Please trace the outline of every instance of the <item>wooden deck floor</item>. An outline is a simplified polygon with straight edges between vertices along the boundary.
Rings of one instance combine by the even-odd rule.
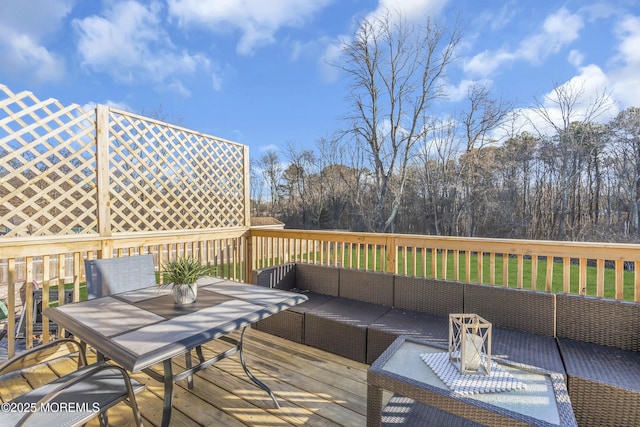
[[[366,422],[366,365],[248,328],[245,338],[245,355],[247,364],[254,375],[272,389],[280,402],[281,409],[275,409],[269,396],[248,379],[243,371],[237,355],[222,361],[196,375],[194,388],[189,390],[185,381],[177,382],[174,392],[172,425],[182,426],[363,426]],[[158,426],[161,418],[163,389],[162,385],[144,374],[135,374],[134,378],[146,384],[147,389],[137,395],[145,426]],[[118,426],[130,426],[131,412],[128,406],[122,404],[109,411],[110,424]],[[51,371],[34,373],[28,380],[48,378],[54,374],[60,375],[73,366],[68,361],[68,366],[49,367]],[[204,355],[217,353],[227,347],[223,342],[215,342],[206,346]],[[184,367],[184,358],[177,358],[176,369]],[[7,399],[7,395],[1,393],[1,399]],[[99,425],[96,419],[89,425]]]

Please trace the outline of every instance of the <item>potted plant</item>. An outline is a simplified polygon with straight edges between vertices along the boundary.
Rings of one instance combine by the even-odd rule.
[[[189,304],[195,302],[197,295],[197,286],[196,281],[200,278],[207,275],[209,271],[208,267],[201,264],[200,260],[190,257],[179,257],[178,259],[165,263],[163,266],[164,277],[167,283],[171,284],[172,288],[172,292],[176,304]]]

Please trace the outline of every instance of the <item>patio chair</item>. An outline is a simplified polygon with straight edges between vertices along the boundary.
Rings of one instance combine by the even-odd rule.
[[[33,306],[32,307],[32,327],[33,335],[40,335],[43,333],[42,310],[42,289],[34,289],[32,295]],[[15,332],[15,339],[22,339],[26,338],[26,311],[27,307],[25,303],[22,309],[20,316],[17,321]],[[73,301],[73,289],[64,289],[64,302],[69,303]],[[54,288],[49,290],[49,300],[54,301],[58,300],[58,290]],[[53,322],[49,322],[49,332],[52,334],[56,334],[58,330],[58,325]]]
[[[11,385],[16,385],[16,374],[34,366],[48,363],[77,351],[77,370],[63,376],[52,382],[42,385],[3,404],[3,409],[0,413],[0,426],[79,426],[98,416],[102,426],[108,425],[107,410],[123,401],[131,407],[135,425],[141,426],[142,422],[134,394],[146,388],[143,384],[131,379],[123,368],[102,362],[97,364],[87,365],[85,353],[79,343],[70,339],[60,339],[34,348],[10,359],[0,365],[0,383],[5,394],[11,392]],[[61,353],[65,346],[69,353]]]
[[[151,286],[156,284],[156,278],[153,257],[150,253],[146,255],[133,256],[105,259],[86,260],[85,264],[87,288],[87,295],[88,299],[92,299],[100,297]]]

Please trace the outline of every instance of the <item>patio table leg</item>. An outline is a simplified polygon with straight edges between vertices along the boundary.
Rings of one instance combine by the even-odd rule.
[[[237,345],[239,350],[240,355],[239,356],[241,364],[246,375],[257,385],[269,394],[277,409],[280,409],[280,406],[275,396],[268,386],[259,380],[251,373],[246,365],[244,358],[243,351],[243,344],[246,326],[242,331],[240,340]]]
[[[191,351],[188,351],[185,355],[185,361],[186,369],[189,370],[192,368],[192,362]],[[190,374],[187,378],[188,389],[193,389],[194,383],[194,376]]]
[[[161,427],[169,427],[171,416],[172,407],[173,387],[174,380],[173,376],[172,367],[172,363],[171,359],[168,359],[163,362],[164,368],[164,400]]]
[[[202,351],[202,347],[201,346],[197,346],[196,348],[196,352],[198,356],[199,360],[201,364],[205,362],[205,359]]]

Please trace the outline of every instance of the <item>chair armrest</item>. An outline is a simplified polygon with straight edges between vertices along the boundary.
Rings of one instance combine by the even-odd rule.
[[[56,347],[70,344],[77,347],[78,351],[78,369],[87,365],[86,355],[84,349],[80,343],[72,339],[59,339],[33,348],[11,358],[0,365],[0,375],[2,375],[31,366],[46,362],[51,356],[57,354],[57,350],[53,351]],[[40,358],[38,355],[49,350],[51,352]]]
[[[61,394],[75,385],[85,381],[105,370],[118,371],[124,383],[126,389],[126,393],[129,400],[129,404],[132,408],[137,426],[141,426],[142,424],[140,413],[136,402],[135,393],[129,376],[125,369],[119,366],[108,364],[104,362],[93,366],[85,367],[86,371],[61,384],[43,397],[33,406],[34,410],[27,413],[19,422],[17,426],[21,426],[26,425],[29,420],[42,408]],[[98,413],[101,413],[109,409],[110,405],[108,405],[99,409]]]

